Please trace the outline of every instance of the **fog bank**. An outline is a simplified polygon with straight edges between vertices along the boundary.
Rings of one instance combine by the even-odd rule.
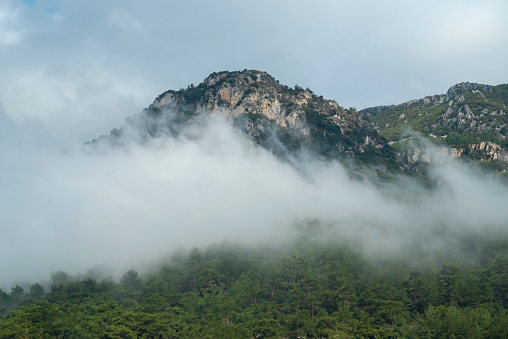
[[[369,182],[352,181],[340,164],[325,162],[302,156],[293,162],[282,161],[267,151],[256,146],[223,119],[213,117],[197,138],[177,137],[160,137],[143,145],[125,139],[125,147],[111,147],[104,143],[94,147],[77,145],[61,148],[51,146],[28,153],[28,159],[20,167],[13,152],[2,154],[2,161],[6,166],[0,202],[3,207],[0,217],[0,286],[17,281],[33,281],[48,280],[51,272],[62,270],[74,274],[99,266],[121,272],[132,267],[138,268],[161,259],[182,248],[203,247],[215,242],[230,241],[248,245],[263,244],[282,245],[296,234],[293,224],[313,219],[332,225],[326,238],[341,241],[356,241],[369,253],[394,253],[413,244],[430,251],[445,247],[452,247],[460,234],[476,234],[480,236],[493,236],[506,233],[508,222],[508,191],[492,178],[476,173],[459,162],[450,162],[434,169],[432,174],[441,184],[432,192],[404,179],[380,189]],[[15,174],[22,180],[6,180]]]

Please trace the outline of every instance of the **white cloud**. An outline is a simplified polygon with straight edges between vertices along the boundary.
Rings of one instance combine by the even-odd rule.
[[[144,29],[141,23],[130,15],[125,8],[116,8],[111,10],[110,14],[108,18],[108,23],[112,24],[125,29],[137,31],[141,32],[145,30]]]
[[[7,180],[3,188],[10,188],[9,195],[0,195],[1,206],[8,206],[0,215],[0,256],[12,258],[0,263],[3,283],[10,283],[9,279],[34,280],[47,278],[51,271],[63,270],[76,274],[97,265],[113,267],[120,273],[127,268],[154,261],[182,247],[204,246],[226,240],[249,244],[281,244],[293,234],[292,223],[317,218],[334,225],[327,238],[343,241],[358,241],[371,253],[397,253],[400,249],[418,243],[420,247],[434,249],[452,245],[461,234],[505,234],[508,217],[504,207],[508,201],[508,192],[494,181],[479,177],[458,165],[441,168],[436,174],[442,182],[441,188],[432,193],[408,182],[400,182],[396,190],[383,190],[365,183],[351,181],[339,164],[314,161],[300,161],[298,170],[256,146],[217,117],[197,140],[175,139],[160,139],[145,147],[133,144],[124,149],[99,148],[92,151],[75,150],[68,152],[43,151],[38,153],[28,168],[11,168],[23,177],[24,186],[12,186]]]
[[[398,103],[407,100],[444,92],[449,86],[462,81],[486,82],[492,84],[507,82],[502,75],[507,73],[505,58],[508,52],[507,28],[503,18],[508,14],[508,9],[504,1],[486,1],[482,3],[467,1],[413,3],[393,0],[380,3],[376,1],[350,2],[323,1],[319,6],[309,2],[233,2],[229,1],[171,4],[167,2],[153,2],[148,5],[129,1],[122,2],[121,8],[112,1],[54,2],[49,12],[38,4],[17,13],[17,25],[9,24],[7,32],[18,32],[20,27],[26,32],[16,50],[6,55],[0,69],[0,84],[34,83],[31,89],[24,88],[21,92],[33,93],[35,97],[48,97],[54,100],[48,107],[64,107],[73,95],[62,90],[72,90],[89,63],[108,73],[112,88],[135,82],[142,85],[132,87],[131,96],[138,97],[139,86],[152,96],[143,104],[148,104],[158,94],[170,88],[176,89],[200,81],[213,71],[253,68],[269,71],[283,83],[290,85],[299,84],[338,102],[342,105],[361,108],[374,105]],[[45,82],[45,88],[35,87],[38,81],[26,82],[27,72],[50,74],[61,67],[78,78]],[[9,115],[16,116],[21,113],[12,111],[13,103],[5,103],[5,94],[0,96]],[[26,98],[12,97],[11,101],[26,101]],[[97,91],[101,92],[101,82],[97,81]],[[103,115],[103,110],[88,113]],[[50,17],[59,17],[57,25]]]
[[[64,144],[82,143],[119,126],[125,117],[137,113],[163,91],[197,83],[214,71],[255,68],[268,71],[286,85],[300,84],[345,106],[362,107],[394,103],[445,92],[448,87],[463,80],[494,84],[506,82],[508,46],[506,20],[508,9],[507,1],[429,1],[422,3],[397,0],[383,1],[324,1],[319,3],[286,1],[149,2],[123,1],[94,0],[80,2],[54,1],[49,2],[50,10],[37,1],[33,7],[20,9],[13,0],[0,6],[0,103],[11,120],[9,137],[0,140],[0,156],[6,174],[0,195],[7,213],[1,213],[0,228],[0,251],[20,253],[18,264],[36,268],[37,259],[41,275],[51,269],[74,267],[79,271],[103,259],[147,253],[147,257],[203,234],[203,242],[236,234],[271,234],[277,225],[308,216],[353,220],[356,215],[365,216],[364,222],[342,230],[352,235],[357,227],[368,229],[369,219],[384,221],[391,232],[412,223],[415,215],[425,220],[426,215],[449,216],[450,223],[473,226],[484,218],[495,223],[506,219],[498,202],[507,202],[504,191],[493,202],[483,187],[468,173],[461,184],[442,174],[457,195],[424,196],[424,207],[433,212],[420,211],[421,206],[399,205],[379,198],[380,192],[346,180],[339,167],[313,163],[308,166],[318,175],[313,184],[264,152],[255,152],[233,136],[229,142],[243,145],[236,152],[231,144],[215,154],[200,143],[170,144],[157,150],[134,149],[129,152],[88,155],[78,152],[65,155],[39,151],[55,138]],[[1,263],[10,277],[16,275],[17,267]],[[468,193],[488,197],[474,203],[466,199]],[[13,202],[12,195],[23,198]]]
[[[128,116],[137,113],[150,102],[152,93],[147,93],[151,88],[139,82],[134,78],[124,77],[120,78],[104,69],[85,63],[79,70],[65,67],[51,70],[35,68],[9,74],[8,81],[0,86],[0,99],[7,114],[16,121],[21,121],[25,119],[35,119],[41,121],[54,133],[72,142],[86,141],[119,125]]]
[[[18,25],[19,9],[7,5],[10,3],[5,3],[2,5],[0,5],[0,45],[14,45],[20,42],[22,37],[22,29]]]

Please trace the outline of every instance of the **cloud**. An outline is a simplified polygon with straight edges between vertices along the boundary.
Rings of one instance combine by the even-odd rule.
[[[13,119],[19,122],[25,119],[35,119],[40,121],[50,130],[64,140],[72,142],[94,138],[99,133],[105,133],[122,122],[126,116],[140,111],[149,98],[144,87],[133,79],[125,78],[122,82],[113,74],[92,64],[83,63],[82,67],[79,71],[67,68],[63,65],[58,69],[47,70],[36,67],[10,74],[8,82],[0,85],[0,99],[7,114]]]
[[[163,91],[196,84],[216,70],[265,69],[284,84],[309,87],[317,94],[337,101],[341,106],[359,108],[394,103],[445,92],[452,84],[464,81],[494,84],[506,82],[508,43],[504,18],[508,13],[506,1],[429,1],[421,4],[398,0],[383,1],[342,1],[304,2],[232,1],[171,3],[163,0],[147,3],[102,1],[71,2],[58,0],[25,2],[24,6],[10,0],[0,5],[0,106],[0,159],[2,164],[0,230],[0,247],[4,258],[16,253],[18,258],[0,264],[1,271],[13,279],[37,279],[52,270],[82,271],[91,265],[149,259],[188,242],[203,243],[230,237],[260,239],[287,232],[278,228],[306,218],[320,218],[335,225],[344,236],[357,237],[374,248],[383,240],[386,246],[396,248],[419,232],[430,239],[440,220],[477,232],[480,226],[492,231],[507,220],[499,204],[506,201],[505,191],[459,166],[435,172],[447,188],[431,194],[401,181],[394,191],[405,197],[421,196],[420,204],[386,199],[386,193],[365,184],[349,181],[340,165],[306,161],[298,171],[240,138],[226,126],[215,126],[203,139],[190,141],[171,140],[145,148],[135,145],[126,150],[89,153],[73,147],[121,125],[125,117],[137,113]]]
[[[424,239],[422,246],[429,250],[452,245],[460,234],[504,234],[508,215],[504,210],[508,197],[508,192],[494,181],[480,178],[457,163],[436,170],[435,175],[443,183],[437,191],[428,191],[414,183],[401,181],[384,190],[369,183],[351,180],[340,164],[301,159],[292,164],[280,160],[267,151],[258,147],[220,118],[213,118],[198,138],[156,138],[144,146],[127,142],[127,147],[113,148],[103,145],[93,148],[76,148],[63,151],[48,149],[36,151],[27,168],[16,164],[10,170],[23,178],[23,185],[4,184],[9,194],[0,194],[0,204],[7,207],[0,216],[0,256],[11,259],[2,261],[3,284],[21,280],[33,281],[47,279],[51,271],[64,270],[70,273],[78,273],[97,266],[112,268],[119,274],[131,266],[142,270],[147,263],[152,263],[180,248],[204,247],[214,242],[233,241],[249,245],[262,244],[282,245],[295,235],[294,224],[317,218],[324,224],[332,225],[327,238],[339,241],[355,241],[370,253],[400,253],[401,249]]]
[[[124,0],[121,7],[111,1],[63,2],[36,2],[19,10],[10,2],[1,9],[10,19],[0,20],[0,29],[6,41],[18,41],[16,48],[5,54],[0,69],[0,84],[12,84],[17,89],[8,91],[0,90],[0,99],[10,117],[33,114],[13,109],[13,102],[26,102],[26,91],[38,98],[52,98],[46,107],[83,107],[82,97],[72,93],[63,95],[62,88],[70,90],[82,81],[91,67],[90,77],[99,77],[106,73],[112,87],[128,88],[126,95],[148,101],[169,88],[175,89],[199,82],[212,72],[224,70],[257,69],[268,71],[284,84],[308,87],[327,98],[336,99],[342,106],[362,108],[376,105],[393,104],[429,95],[443,93],[453,84],[464,81],[496,84],[505,82],[507,44],[505,18],[508,13],[508,7],[504,1],[485,1],[480,4],[471,1],[431,2],[422,4],[393,0],[382,2],[322,1],[319,6],[309,2],[223,1],[215,3],[186,2],[177,4],[161,1],[144,4]],[[85,111],[91,121],[104,116],[104,110],[98,108]],[[104,83],[89,81],[90,93],[101,93]],[[110,105],[118,105],[116,111],[125,110],[122,100],[112,100]],[[61,68],[67,71],[67,75],[54,78]],[[41,74],[50,80],[39,86]],[[136,110],[125,112],[124,117],[139,110],[139,102]],[[26,81],[32,73],[35,80]]]
[[[112,24],[124,29],[142,32],[144,29],[141,23],[135,19],[127,12],[125,8],[117,8],[112,10],[110,14],[108,19],[108,23]]]
[[[22,31],[18,24],[19,9],[14,7],[8,6],[9,2],[6,4],[0,5],[0,45],[8,46],[15,45],[21,41],[22,35]]]

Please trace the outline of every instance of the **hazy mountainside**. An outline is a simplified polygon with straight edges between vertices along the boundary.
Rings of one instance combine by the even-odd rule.
[[[301,150],[309,150],[329,159],[354,159],[358,165],[381,165],[385,168],[398,171],[402,167],[396,161],[396,155],[383,137],[378,136],[377,132],[356,110],[346,110],[335,102],[316,95],[310,89],[304,89],[296,85],[292,88],[281,84],[266,72],[251,70],[213,73],[197,86],[189,85],[187,89],[169,90],[159,95],[151,105],[136,116],[127,119],[125,125],[118,129],[113,129],[110,135],[101,137],[98,141],[106,139],[115,143],[120,141],[122,135],[132,133],[142,141],[147,139],[166,135],[177,136],[182,133],[197,133],[188,126],[196,127],[205,122],[209,116],[219,115],[232,120],[234,126],[239,129],[258,144],[281,156],[295,153]]]
[[[402,146],[421,139],[401,140],[403,133],[388,140],[376,131],[382,128],[352,109],[347,110],[300,87],[289,88],[262,71],[215,72],[198,85],[161,94],[147,109],[127,119],[123,126],[81,148],[42,154],[43,161],[34,162],[20,192],[8,197],[17,203],[7,205],[6,230],[2,234],[3,259],[0,271],[0,338],[423,338],[508,338],[508,190],[502,181],[457,161],[433,167],[413,156],[419,152],[423,160],[426,151],[418,145],[411,159]],[[497,145],[504,148],[504,107],[477,115],[468,93],[483,93],[482,105],[504,105],[503,96],[495,97],[496,87],[468,84],[450,91],[450,98],[436,96],[405,104],[385,129],[436,114],[424,122],[432,129],[423,133],[462,156],[452,142],[452,132],[436,132],[456,122],[463,136],[477,138],[465,145]],[[353,180],[338,162],[320,159],[337,159],[357,170],[365,166],[380,172],[402,171],[419,176],[394,175],[376,182]],[[362,111],[370,119],[386,119],[399,105]],[[481,120],[488,114],[499,126]],[[47,280],[42,279],[41,271],[52,272]]]
[[[364,109],[360,113],[372,123],[374,128],[394,146],[400,150],[399,155],[410,161],[431,161],[430,156],[420,149],[416,148],[409,150],[404,148],[403,142],[407,140],[407,131],[410,129],[430,138],[443,146],[443,152],[452,157],[462,157],[485,162],[493,162],[502,168],[506,166],[508,159],[506,148],[508,144],[508,84],[493,86],[466,82],[452,86],[446,94],[430,96],[417,100],[412,100],[399,105],[381,106]]]
[[[354,164],[356,169],[375,166],[380,171],[415,173],[421,172],[426,163],[443,161],[452,158],[459,157],[478,162],[505,173],[508,168],[508,156],[506,150],[508,143],[508,85],[491,86],[472,83],[462,83],[452,86],[445,94],[431,96],[397,105],[372,107],[360,111],[345,109],[333,100],[328,100],[296,85],[292,88],[281,84],[268,73],[254,70],[241,71],[212,73],[197,86],[191,84],[185,89],[167,91],[158,96],[150,106],[137,115],[126,119],[125,124],[118,129],[113,129],[109,136],[103,136],[93,142],[109,141],[114,144],[121,144],[127,134],[141,142],[164,136],[176,136],[199,137],[201,129],[211,116],[221,116],[231,121],[233,125],[256,143],[283,158],[301,151],[309,151],[326,159],[355,160],[348,165]],[[440,148],[441,152],[431,152],[410,135],[412,131],[431,140]]]

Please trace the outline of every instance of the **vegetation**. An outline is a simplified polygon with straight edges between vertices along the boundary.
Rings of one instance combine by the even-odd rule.
[[[230,245],[211,246],[205,250],[193,249],[189,254],[175,256],[171,264],[162,265],[157,271],[142,277],[134,270],[127,271],[119,282],[73,277],[62,272],[54,274],[48,292],[39,284],[33,284],[27,292],[20,286],[13,287],[10,292],[0,291],[0,306],[4,310],[0,320],[0,338],[259,338],[274,337],[297,338],[344,338],[419,337],[508,338],[508,243],[499,239],[494,242],[471,241],[468,246],[474,245],[479,255],[467,263],[450,260],[444,261],[439,265],[411,265],[400,259],[377,261],[368,258],[346,245],[299,240],[292,246],[281,249],[266,248],[248,249]]]
[[[276,155],[282,158],[286,158],[290,154],[300,151],[305,139],[294,130],[282,127],[272,120],[261,114],[251,113],[245,113],[234,119],[234,122],[236,126],[244,130],[249,121],[264,127],[258,130],[254,137],[257,143],[263,147],[271,151]]]
[[[197,86],[193,84],[189,85],[186,89],[181,89],[176,93],[182,94],[186,103],[190,104],[194,104],[198,102],[202,98],[204,93],[206,89],[206,85],[202,83]]]
[[[327,116],[316,111],[313,103],[309,103],[305,110],[305,114],[306,122],[310,124],[313,128],[312,136],[317,139],[318,144],[323,148],[320,153],[325,154],[330,152],[329,148],[334,146],[343,139],[341,137],[342,133],[340,128],[341,127],[329,120]]]
[[[461,100],[456,102],[451,106],[450,102],[441,100],[441,96],[428,97],[424,99],[400,105],[391,106],[382,108],[382,112],[370,114],[367,118],[378,126],[380,135],[389,140],[400,140],[411,130],[427,135],[442,136],[442,142],[448,145],[456,147],[464,147],[472,143],[477,143],[483,141],[492,141],[504,146],[508,145],[507,141],[508,121],[508,85],[491,86],[492,92],[464,91]],[[461,126],[451,119],[456,118],[459,111],[463,114],[469,109],[474,116],[475,124],[469,117]],[[451,107],[452,111],[450,117],[446,114]]]
[[[507,147],[508,145],[508,139],[505,139],[495,136],[490,132],[485,132],[470,134],[466,134],[466,135],[453,132],[447,135],[446,140],[446,144],[452,146],[459,147],[470,144],[478,143],[484,141],[488,141],[499,144],[499,145]]]
[[[408,130],[410,129],[421,132],[427,135],[433,133],[438,136],[445,134],[449,131],[441,131],[436,128],[432,128],[432,125],[446,112],[447,104],[441,104],[441,105],[429,107],[423,106],[418,106],[407,109],[401,106],[398,106],[381,114],[369,117],[369,119],[375,122],[380,129],[379,134],[389,140],[398,140],[407,134]]]
[[[388,140],[395,151],[405,151],[416,146],[417,140],[413,136],[418,135],[433,143],[462,150],[460,157],[464,160],[474,163],[490,171],[494,171],[500,174],[505,173],[508,167],[505,162],[494,160],[490,146],[480,148],[478,144],[485,142],[491,142],[501,146],[495,151],[498,158],[508,147],[508,85],[503,85],[484,87],[478,86],[479,90],[472,90],[468,86],[462,88],[460,84],[450,89],[453,100],[449,100],[443,95],[430,96],[423,99],[410,101],[400,105],[384,106],[365,109],[361,112],[375,127],[381,136]],[[422,164],[416,164],[418,168]]]

